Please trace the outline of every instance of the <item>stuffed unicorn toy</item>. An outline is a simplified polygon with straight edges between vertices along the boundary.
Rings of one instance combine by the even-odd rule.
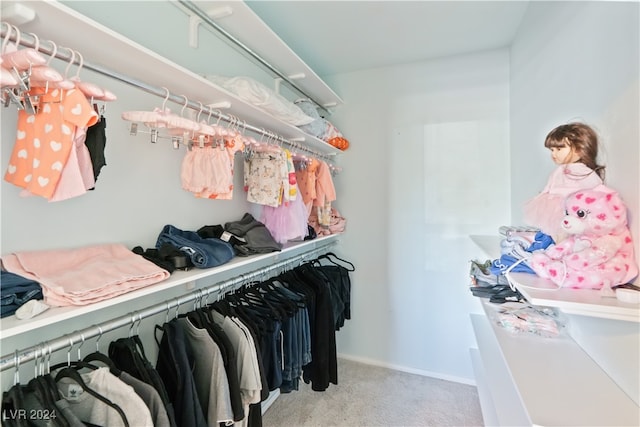
[[[541,251],[534,252],[528,261],[529,266],[541,277],[548,279],[561,287],[599,289],[629,282],[638,275],[638,266],[635,260],[633,244],[627,222],[627,209],[617,192],[603,185],[590,189],[580,190],[567,196],[565,201],[566,215],[561,223],[562,229],[570,235],[564,240]]]

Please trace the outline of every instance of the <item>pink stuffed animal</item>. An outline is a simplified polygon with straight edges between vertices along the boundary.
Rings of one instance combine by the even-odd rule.
[[[581,190],[568,195],[565,201],[566,215],[562,222],[562,229],[570,235],[558,244],[549,246],[545,250],[534,252],[528,262],[529,266],[541,277],[548,279],[561,287],[601,289],[604,285],[613,286],[628,282],[638,276],[638,267],[634,257],[634,251],[630,231],[628,227],[626,207],[617,192],[603,185],[591,189]]]

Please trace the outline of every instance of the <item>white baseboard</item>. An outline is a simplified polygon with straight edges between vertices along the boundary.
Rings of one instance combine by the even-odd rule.
[[[280,395],[280,391],[281,390],[277,389],[275,390],[270,392],[269,397],[261,403],[261,412],[264,416],[265,413]]]
[[[424,376],[469,385],[476,386],[476,383],[474,379],[465,378],[447,375],[439,373],[411,368],[399,365],[391,364],[371,359],[342,354],[338,354],[338,358],[375,366],[386,368],[402,372]]]

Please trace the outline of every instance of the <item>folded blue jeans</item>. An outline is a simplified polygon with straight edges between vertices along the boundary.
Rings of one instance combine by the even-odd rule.
[[[14,314],[18,308],[31,299],[37,299],[42,300],[43,296],[41,287],[39,283],[10,272],[0,271],[0,317],[5,317]]]
[[[157,238],[156,247],[159,249],[164,243],[168,243],[174,246],[189,256],[195,267],[200,268],[209,268],[218,266],[224,264],[232,259],[235,254],[232,246],[228,243],[216,238],[203,238],[193,231],[187,231],[181,230],[172,225],[165,225]]]

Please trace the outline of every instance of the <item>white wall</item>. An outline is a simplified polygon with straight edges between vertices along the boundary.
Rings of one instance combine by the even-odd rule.
[[[478,254],[467,235],[496,233],[499,226],[509,222],[508,121],[508,53],[504,50],[490,52],[328,77],[328,81],[347,103],[331,117],[353,144],[340,163],[345,167],[339,181],[339,207],[348,215],[348,232],[342,239],[342,248],[355,262],[352,320],[339,335],[339,351],[348,356],[402,369],[471,383],[473,377],[467,349],[475,344],[467,314],[480,308],[467,289],[469,260]]]
[[[468,325],[468,313],[478,308],[466,290],[468,261],[480,253],[468,240],[468,234],[495,234],[499,225],[521,223],[521,203],[539,192],[554,166],[542,142],[547,132],[557,124],[579,118],[595,125],[603,139],[602,161],[607,165],[607,183],[620,191],[630,209],[634,236],[638,248],[639,210],[638,55],[638,3],[599,2],[532,2],[511,52],[493,52],[328,77],[329,81],[347,102],[332,118],[354,142],[343,162],[345,167],[340,204],[351,219],[343,247],[360,268],[355,274],[354,320],[340,336],[340,351],[353,357],[442,377],[472,378],[467,352],[473,341]]]
[[[639,2],[531,2],[516,39],[511,48],[511,136],[512,216],[517,223],[521,219],[523,202],[541,190],[554,166],[544,145],[544,136],[555,126],[573,120],[582,120],[594,126],[600,134],[602,145],[600,161],[606,165],[606,184],[619,191],[630,211],[630,223],[637,253],[640,253],[640,112],[638,79],[640,59]]]
[[[636,250],[636,260],[640,254],[640,89],[638,81],[640,74],[640,2],[531,2],[517,38],[511,48],[511,126],[512,210],[514,219],[520,217],[522,202],[541,189],[553,165],[543,144],[545,134],[557,125],[577,118],[591,124],[599,131],[603,144],[601,162],[606,165],[606,184],[619,191],[629,210],[629,219]],[[574,339],[636,403],[640,404],[640,335],[637,323],[569,316],[569,329]]]

